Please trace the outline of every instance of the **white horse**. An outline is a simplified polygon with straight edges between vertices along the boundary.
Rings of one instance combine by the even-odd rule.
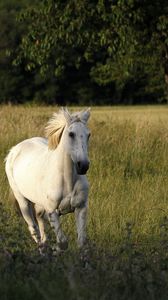
[[[61,228],[60,223],[60,216],[75,211],[78,239],[78,244],[81,249],[86,243],[86,221],[87,209],[88,187],[88,182],[85,175],[89,167],[89,162],[87,149],[90,133],[86,125],[90,115],[90,109],[76,113],[70,114],[67,109],[62,108],[58,113],[55,113],[48,123],[45,129],[46,138],[36,137],[25,140],[13,147],[6,158],[6,172],[10,186],[19,205],[22,214],[28,226],[30,233],[37,244],[42,247],[45,243],[47,239],[44,229],[44,214],[47,214],[50,223],[57,237],[57,249],[61,251],[66,249],[68,245],[68,241]]]

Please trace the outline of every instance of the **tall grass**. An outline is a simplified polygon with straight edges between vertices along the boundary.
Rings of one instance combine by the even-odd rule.
[[[25,299],[41,298],[48,299],[67,299],[113,299],[130,299],[140,299],[146,297],[150,299],[157,299],[159,292],[161,300],[168,291],[166,281],[167,272],[168,228],[168,123],[168,106],[148,107],[92,108],[89,124],[91,131],[91,137],[89,149],[91,164],[88,174],[90,185],[88,222],[88,233],[90,241],[95,246],[91,246],[91,269],[84,271],[81,267],[79,261],[75,259],[78,253],[75,242],[76,238],[74,216],[70,215],[63,218],[63,227],[70,239],[70,249],[64,257],[50,261],[39,262],[35,246],[29,235],[26,225],[14,212],[12,205],[8,199],[8,185],[5,175],[3,161],[10,147],[24,139],[34,136],[42,136],[45,124],[54,110],[53,107],[19,107],[1,106],[0,111],[0,161],[1,165],[0,180],[1,187],[0,192],[1,211],[0,222],[0,247],[1,252],[0,263],[5,268],[13,267],[12,275],[7,269],[2,277],[0,291],[4,293],[4,299],[21,299],[24,294]],[[12,293],[6,290],[8,279],[12,282]],[[24,280],[29,279],[26,286],[16,271],[23,273]],[[47,289],[40,286],[47,282]],[[18,282],[14,281],[14,273],[16,275]],[[58,279],[57,285],[52,276]],[[29,265],[25,272],[25,264]],[[37,272],[41,272],[40,278]]]
[[[159,231],[159,223],[165,214],[167,216],[168,202],[168,166],[167,162],[168,152],[168,122],[167,107],[164,108],[157,108],[117,109],[109,109],[104,111],[98,110],[93,111],[91,126],[93,138],[91,144],[91,159],[92,163],[89,176],[91,184],[90,203],[90,232],[96,234],[96,238],[97,242],[106,247],[113,247],[113,242],[122,238],[122,234],[127,222],[132,222],[135,241],[151,238],[157,238]]]

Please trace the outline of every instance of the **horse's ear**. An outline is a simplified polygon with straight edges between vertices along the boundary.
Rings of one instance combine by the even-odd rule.
[[[48,137],[48,146],[50,150],[55,150],[57,147],[61,139],[62,134],[64,130],[64,127],[59,127],[61,128],[58,128],[54,131],[49,134]]]
[[[68,107],[62,107],[62,111],[66,120],[68,124],[70,124],[72,120],[71,116],[67,108]]]
[[[91,108],[89,108],[86,110],[81,112],[81,116],[80,117],[82,122],[87,123],[88,120],[90,116],[90,112]]]

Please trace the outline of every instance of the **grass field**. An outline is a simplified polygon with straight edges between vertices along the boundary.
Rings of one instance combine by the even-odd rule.
[[[80,258],[76,244],[76,234],[73,214],[63,217],[63,227],[69,237],[70,243],[68,251],[58,258],[50,255],[46,258],[39,257],[36,247],[31,239],[24,221],[18,216],[8,196],[9,190],[4,171],[4,165],[3,161],[10,147],[22,140],[34,136],[43,136],[44,126],[54,110],[54,107],[21,107],[1,106],[0,111],[0,248],[0,300],[37,299],[43,300],[62,299],[99,299],[103,300],[110,299],[146,299],[150,300],[159,299],[168,299],[168,106],[162,106],[153,107],[149,106],[143,107],[92,108],[91,118],[88,124],[91,130],[90,151],[91,166],[88,175],[90,185],[88,227],[88,233],[90,241],[89,258],[89,267],[84,267]],[[54,237],[50,232],[50,244],[54,244]]]

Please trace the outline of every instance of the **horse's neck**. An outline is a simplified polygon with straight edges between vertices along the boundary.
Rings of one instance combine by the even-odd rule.
[[[75,173],[74,175],[75,170],[74,168],[74,164],[70,156],[66,153],[64,153],[64,162],[63,169],[64,179],[64,183],[66,191],[67,194],[71,193],[73,189],[75,176],[74,177]]]
[[[55,174],[58,174],[58,176],[62,176],[63,184],[64,194],[69,194],[73,191],[73,187],[75,182],[76,172],[74,166],[74,164],[69,154],[67,154],[62,144],[60,143],[57,149],[55,150],[56,152],[53,151],[51,155],[52,155],[51,162],[53,172],[52,172],[51,176],[55,177]],[[54,169],[54,164],[56,167],[55,171]],[[58,173],[59,171],[59,175]]]

